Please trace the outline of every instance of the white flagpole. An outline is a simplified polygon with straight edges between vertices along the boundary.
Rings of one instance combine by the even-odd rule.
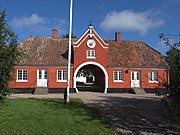
[[[71,59],[71,46],[72,40],[71,42],[72,30],[72,10],[73,0],[70,0],[70,16],[69,31],[69,40],[68,55],[68,69],[67,74],[68,72],[67,81],[67,89],[66,93],[67,91],[66,95],[67,97],[66,96],[66,101],[64,102],[68,103],[69,102],[69,98],[70,84],[70,73]]]

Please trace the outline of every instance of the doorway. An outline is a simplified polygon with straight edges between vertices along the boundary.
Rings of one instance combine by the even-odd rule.
[[[140,87],[140,71],[131,71],[131,87]]]
[[[37,72],[37,87],[47,87],[48,81],[48,71],[45,69],[38,69]]]

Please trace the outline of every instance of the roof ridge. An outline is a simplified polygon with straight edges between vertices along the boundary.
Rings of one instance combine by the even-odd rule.
[[[122,40],[120,41],[129,42],[143,42],[144,44],[144,41],[139,41],[141,40],[137,41],[139,40]],[[112,41],[116,42],[116,41],[112,39],[113,40],[103,40],[106,41]]]

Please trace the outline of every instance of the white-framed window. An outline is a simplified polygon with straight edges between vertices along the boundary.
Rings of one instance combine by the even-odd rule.
[[[21,69],[17,70],[17,82],[28,82],[28,73],[27,69]]]
[[[123,82],[123,71],[121,70],[115,70],[113,73],[114,82]]]
[[[95,58],[95,50],[87,50],[86,53],[86,58]]]
[[[66,82],[67,80],[67,70],[57,70],[57,82]]]
[[[150,82],[158,82],[158,72],[148,72],[149,83]]]

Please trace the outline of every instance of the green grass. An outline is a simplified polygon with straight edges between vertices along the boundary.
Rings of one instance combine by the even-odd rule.
[[[7,99],[9,105],[5,107],[0,107],[0,134],[3,135],[106,135],[110,134],[109,130],[105,128],[99,119],[91,114],[92,113],[80,100],[76,99],[71,100],[70,104],[63,104],[63,100],[59,99]]]

